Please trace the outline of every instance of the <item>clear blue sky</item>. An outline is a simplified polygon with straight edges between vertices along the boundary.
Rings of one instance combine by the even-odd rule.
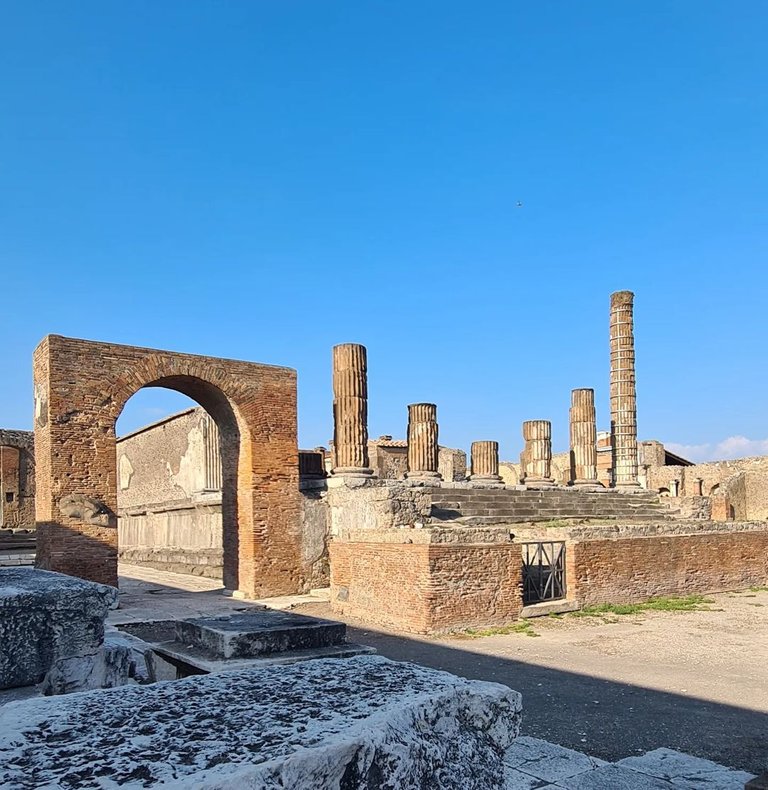
[[[436,401],[443,445],[467,447],[473,439],[497,438],[507,459],[518,454],[522,419],[551,418],[556,449],[565,449],[570,388],[596,387],[601,428],[608,424],[608,295],[615,289],[635,290],[640,437],[703,447],[701,458],[729,437],[746,436],[745,451],[768,446],[766,343],[768,232],[768,5],[764,2],[565,2],[316,2],[202,2],[45,2],[6,0],[0,6],[0,267],[2,271],[0,426],[31,428],[31,353],[47,332],[285,365],[299,370],[300,444],[313,447],[331,436],[330,347],[337,342],[363,342],[370,352],[370,433],[404,435],[407,402]],[[179,399],[150,389],[130,402],[120,426],[124,432],[178,407]]]

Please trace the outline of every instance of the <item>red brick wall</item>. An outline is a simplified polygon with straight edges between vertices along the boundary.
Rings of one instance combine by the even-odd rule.
[[[437,632],[510,623],[518,617],[521,607],[521,552],[519,544],[436,544],[350,543],[335,541],[329,547],[331,566],[331,603],[334,611],[358,617],[368,622],[414,632]]]
[[[669,595],[674,596],[742,589],[755,585],[764,585],[768,579],[768,531],[733,531],[728,533],[645,537],[610,540],[591,540],[568,545],[569,561],[569,598],[575,598],[581,605],[640,602],[656,596]]]
[[[243,362],[51,336],[44,339],[34,354],[35,410],[35,447],[37,478],[38,566],[113,585],[117,583],[117,492],[115,423],[127,400],[142,387],[153,385],[177,390],[197,401],[214,419],[222,437],[224,584],[250,598],[298,592],[306,585],[300,547],[296,390],[296,375],[294,370]],[[98,525],[62,512],[61,501],[67,495],[83,495],[102,504],[109,514],[109,525]]]

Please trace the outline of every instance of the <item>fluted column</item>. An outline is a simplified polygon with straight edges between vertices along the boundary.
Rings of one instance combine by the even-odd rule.
[[[523,423],[523,437],[525,441],[525,447],[521,458],[525,485],[535,487],[547,487],[553,485],[554,481],[551,476],[551,422],[544,420],[532,420]]]
[[[499,472],[499,451],[498,442],[492,441],[476,441],[471,444],[471,481],[476,482],[497,484],[502,482]]]
[[[610,327],[610,400],[613,479],[615,487],[630,488],[639,488],[638,471],[635,360],[633,328],[633,293],[629,291],[621,291],[611,294]]]
[[[408,469],[406,477],[410,479],[421,479],[433,481],[437,481],[441,479],[438,469],[438,426],[436,420],[436,405],[427,403],[409,404],[408,409],[409,416],[407,440],[408,444]]]
[[[572,389],[571,397],[570,420],[570,439],[573,476],[572,483],[574,487],[602,487],[597,478],[596,417],[593,389]]]
[[[341,475],[362,476],[372,475],[372,470],[369,466],[367,414],[367,352],[364,346],[357,344],[342,344],[333,347],[334,437],[334,463],[333,474]]]

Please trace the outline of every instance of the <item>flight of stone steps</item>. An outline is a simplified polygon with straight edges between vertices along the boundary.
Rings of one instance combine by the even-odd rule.
[[[595,492],[562,489],[542,490],[521,490],[508,488],[486,489],[435,487],[430,489],[432,497],[431,523],[452,522],[466,526],[486,526],[498,524],[571,520],[618,521],[632,523],[650,521],[668,520],[674,517],[677,511],[663,503],[656,492],[642,491],[625,494],[611,491]]]
[[[0,567],[8,567],[34,564],[36,545],[36,534],[34,530],[26,529],[0,529]]]

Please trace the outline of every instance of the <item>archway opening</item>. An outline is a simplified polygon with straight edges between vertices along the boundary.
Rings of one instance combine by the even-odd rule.
[[[116,423],[116,479],[118,530],[118,566],[121,587],[129,588],[137,582],[204,592],[238,589],[238,528],[237,499],[239,436],[237,422],[228,401],[215,387],[198,379],[175,377],[156,381],[138,390],[126,403]]]

